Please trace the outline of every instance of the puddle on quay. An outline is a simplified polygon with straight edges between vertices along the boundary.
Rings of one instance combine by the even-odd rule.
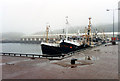
[[[70,59],[65,61],[66,60],[62,61],[52,61],[53,64],[56,64],[63,67],[71,68],[75,68],[80,67],[93,65],[95,61],[99,59],[98,57],[92,56],[87,56],[87,55],[84,57],[78,58],[74,58],[78,60],[75,61],[75,64],[71,64],[71,60]]]

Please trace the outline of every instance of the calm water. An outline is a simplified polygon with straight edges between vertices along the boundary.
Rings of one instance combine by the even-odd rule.
[[[40,44],[31,44],[17,43],[3,43],[1,44],[0,42],[0,52],[9,53],[17,53],[28,54],[26,53],[31,54],[42,54],[41,48]],[[2,50],[1,48],[2,45]]]

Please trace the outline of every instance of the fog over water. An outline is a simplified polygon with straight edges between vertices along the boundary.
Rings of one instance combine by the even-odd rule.
[[[45,30],[47,22],[48,23],[49,23],[51,27],[51,30],[60,29],[65,28],[65,16],[68,16],[69,18],[70,25],[74,27],[75,26],[80,26],[78,27],[87,26],[88,24],[88,17],[92,17],[92,25],[94,26],[104,24],[111,24],[112,22],[112,11],[107,12],[106,9],[108,9],[117,8],[119,0],[1,0],[0,3],[0,21],[2,24],[0,22],[0,25],[2,28],[0,28],[0,32],[2,30],[2,32],[21,32],[27,34],[29,34],[42,31]],[[115,14],[115,22],[117,22],[117,20],[118,14],[117,16],[118,11],[116,9]]]

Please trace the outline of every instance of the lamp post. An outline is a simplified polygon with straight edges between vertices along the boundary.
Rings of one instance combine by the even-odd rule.
[[[120,8],[116,9],[108,9],[105,11],[113,11],[113,35],[112,44],[115,45],[116,44],[114,36],[114,11],[116,10],[120,10]]]

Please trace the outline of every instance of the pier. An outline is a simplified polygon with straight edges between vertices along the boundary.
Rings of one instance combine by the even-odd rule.
[[[0,53],[0,55],[4,56],[8,56],[19,57],[25,57],[36,58],[40,58],[53,59],[63,59],[65,55],[66,54],[62,55],[44,55],[32,54],[27,54],[15,53]],[[58,58],[55,58],[56,57]]]
[[[45,35],[26,35],[28,36],[24,36],[19,40],[23,43],[41,43],[41,42],[46,40]],[[61,37],[62,36],[65,34],[49,34],[49,38],[48,39],[52,41],[60,41]],[[81,35],[85,35],[85,33],[80,33],[78,34],[74,33],[72,34],[68,34],[68,38],[69,37],[80,35],[83,36]],[[112,32],[105,32],[104,35],[105,33],[106,37],[111,39],[112,36]],[[98,33],[98,36],[102,37],[103,33]],[[115,37],[117,37],[118,33],[119,32],[115,32]],[[92,34],[93,34],[93,33],[92,32]]]
[[[21,57],[17,56],[17,53],[14,57],[14,54],[10,54],[12,56],[9,56],[9,54],[2,55],[1,54],[2,60],[1,64],[3,69],[2,68],[3,74],[3,79],[47,79],[45,78],[50,79],[116,79],[117,81],[118,77],[118,45],[110,45],[104,46],[106,45],[102,45],[91,49],[92,48],[81,51],[75,52],[72,56],[65,58],[62,60],[51,60],[44,58],[38,58],[40,57],[33,59],[27,57],[23,54],[22,57]],[[70,63],[72,58],[78,59],[77,63],[86,63],[90,65],[83,64],[79,65],[76,65],[76,67],[71,67]],[[92,56],[93,60],[85,60],[85,56]],[[31,57],[33,57],[32,54]],[[23,56],[24,56],[25,56],[24,59]],[[17,71],[17,75],[16,73]]]
[[[0,53],[1,56],[12,56],[12,57],[28,57],[28,58],[34,58],[35,59],[35,58],[45,58],[50,60],[61,60],[70,57],[76,53],[84,50],[78,50],[73,52],[67,53],[67,54],[61,54],[61,55],[45,55],[44,53],[43,55],[38,55],[38,54],[22,54],[22,53]],[[84,49],[85,50],[85,49]]]

